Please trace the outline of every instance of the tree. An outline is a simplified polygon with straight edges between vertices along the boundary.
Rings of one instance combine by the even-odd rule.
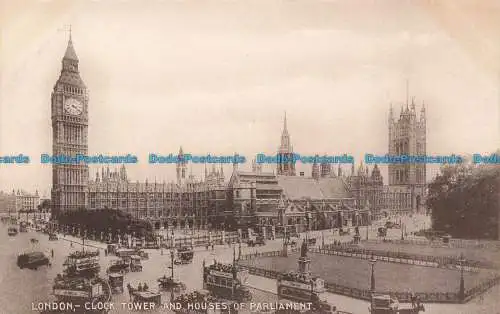
[[[153,231],[150,223],[142,220],[134,219],[128,214],[118,210],[106,209],[108,208],[97,210],[87,210],[84,208],[80,208],[79,210],[71,212],[62,213],[59,218],[59,223],[66,225],[79,225],[83,228],[89,230],[93,230],[98,233],[103,232],[106,234],[111,231],[113,234],[122,233],[126,231],[133,232],[139,236],[145,236]]]
[[[500,190],[500,167],[492,165],[464,163],[456,165],[446,165],[441,168],[441,173],[429,185],[428,205],[432,210],[433,229],[444,231],[457,238],[498,239],[498,229],[500,205],[498,194]]]

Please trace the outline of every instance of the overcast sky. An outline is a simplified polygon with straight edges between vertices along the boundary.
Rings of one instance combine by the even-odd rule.
[[[152,166],[147,164],[148,152],[176,153],[181,145],[186,153],[226,155],[237,152],[250,158],[260,152],[274,154],[279,143],[285,109],[294,150],[301,154],[352,154],[359,161],[365,152],[384,154],[387,150],[387,113],[391,102],[397,115],[406,99],[406,79],[419,111],[422,102],[426,103],[428,122],[427,154],[488,152],[500,147],[500,5],[498,1],[388,1],[179,1],[0,1],[1,44],[0,49],[0,155],[23,153],[33,157],[30,166],[0,165],[0,189],[22,188],[47,192],[51,183],[50,166],[39,165],[39,154],[51,152],[50,94],[61,70],[61,62],[68,40],[67,25],[72,24],[73,43],[80,60],[80,71],[90,93],[89,154],[132,154],[139,156],[140,164],[128,167],[131,180],[174,180],[174,166]],[[193,174],[199,176],[204,170],[193,166]],[[299,170],[310,172],[310,167],[298,166]],[[228,177],[232,167],[228,165],[225,169]]]

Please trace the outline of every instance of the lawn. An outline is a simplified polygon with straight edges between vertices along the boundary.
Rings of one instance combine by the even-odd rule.
[[[376,290],[381,291],[395,291],[402,292],[406,291],[419,292],[458,292],[460,276],[460,271],[411,265],[377,261],[375,268],[375,274]],[[370,289],[371,266],[368,261],[355,258],[334,256],[319,254],[309,254],[311,259],[311,268],[313,275],[319,276],[328,282],[359,289]],[[249,260],[243,262],[250,266],[279,271],[297,270],[298,254],[292,254],[287,257],[265,257]],[[493,271],[483,270],[478,273],[464,273],[465,288],[468,289],[493,276]]]
[[[363,242],[358,245],[361,248],[376,250],[382,250],[396,252],[403,252],[413,254],[436,256],[459,257],[462,253],[466,259],[478,261],[498,267],[500,267],[500,251],[497,249],[473,249],[469,248],[465,249],[464,248],[440,247],[433,247],[421,245],[415,245],[401,244],[386,242],[373,242]]]

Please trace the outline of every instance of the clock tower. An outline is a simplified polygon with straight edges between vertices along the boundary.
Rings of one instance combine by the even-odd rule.
[[[67,49],[62,60],[62,68],[59,78],[54,86],[51,98],[52,136],[53,156],[75,156],[79,154],[88,155],[88,98],[86,86],[80,76],[78,65],[79,61],[75,51],[70,33]],[[55,215],[65,212],[87,207],[87,186],[89,174],[88,166],[84,164],[60,164],[52,163],[52,202]]]

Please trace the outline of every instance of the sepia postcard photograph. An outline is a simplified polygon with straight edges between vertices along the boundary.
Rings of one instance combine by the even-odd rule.
[[[0,314],[120,314],[143,313],[213,314],[500,314],[500,1],[494,0],[89,0],[0,0]]]

